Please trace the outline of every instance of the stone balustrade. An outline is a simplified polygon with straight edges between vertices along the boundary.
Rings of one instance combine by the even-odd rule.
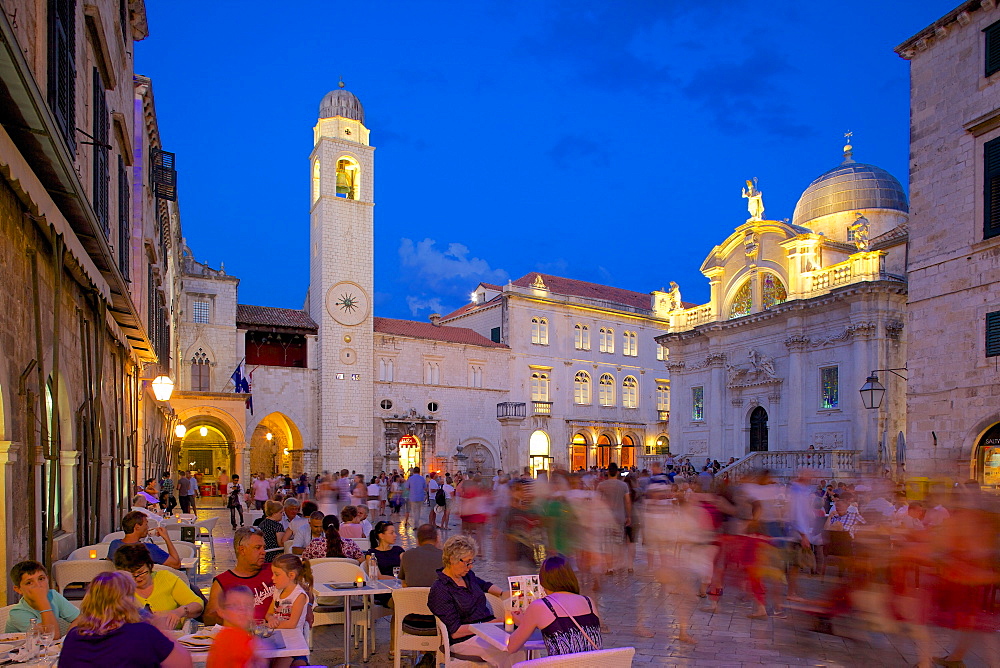
[[[837,478],[854,476],[860,474],[860,450],[837,449],[839,450],[806,450],[754,452],[740,460],[720,470],[717,476],[734,481],[756,471],[768,469],[777,477],[786,478],[791,476],[797,471],[803,469],[815,470],[828,477]]]

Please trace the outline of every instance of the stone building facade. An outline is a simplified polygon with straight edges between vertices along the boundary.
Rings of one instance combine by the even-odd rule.
[[[965,2],[900,45],[895,51],[910,62],[911,93],[910,236],[908,323],[907,445],[910,474],[977,479],[994,489],[1000,484],[1000,320],[1000,192],[1000,10],[992,0]]]
[[[173,166],[159,144],[149,82],[133,78],[134,41],[146,36],[145,9],[142,0],[45,3],[11,0],[0,14],[0,78],[0,268],[5,288],[0,295],[0,513],[7,520],[0,538],[0,571],[27,557],[51,562],[117,528],[138,476],[165,459],[171,407],[155,399],[149,383],[156,375],[171,374],[171,324],[176,218]]]
[[[500,450],[506,469],[530,466],[533,470],[559,468],[576,470],[615,463],[627,466],[639,465],[669,447],[667,432],[670,387],[664,366],[665,352],[653,339],[667,329],[666,310],[658,305],[665,293],[642,293],[545,274],[531,273],[503,286],[479,284],[473,293],[475,300],[443,318],[442,322],[466,327],[510,347],[510,364],[504,385],[509,395],[497,413],[503,427]]]
[[[748,182],[759,204],[751,210],[751,217],[710,253],[700,268],[711,284],[710,302],[689,308],[682,304],[677,285],[666,295],[668,331],[655,340],[668,348],[673,401],[669,434],[676,451],[692,457],[727,460],[758,452],[854,451],[846,474],[863,469],[894,473],[897,452],[905,441],[904,387],[891,381],[881,410],[866,410],[857,391],[872,370],[904,367],[905,359],[907,200],[899,182],[874,165],[855,162],[851,145],[845,147],[844,161],[814,180],[799,199],[791,222],[763,219],[762,195]]]

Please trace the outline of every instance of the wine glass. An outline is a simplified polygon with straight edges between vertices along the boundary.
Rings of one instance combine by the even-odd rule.
[[[393,577],[397,580],[401,579],[400,578],[401,567],[397,566],[396,566],[392,568],[392,571]]]
[[[40,655],[44,656],[47,655],[49,647],[54,643],[55,637],[55,629],[53,625],[42,624],[37,627],[38,639],[38,643],[40,647]]]

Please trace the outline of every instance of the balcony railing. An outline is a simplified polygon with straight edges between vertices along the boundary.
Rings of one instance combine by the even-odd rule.
[[[669,420],[670,410],[658,410],[657,412],[658,416],[658,420],[661,422],[668,422]]]
[[[534,415],[551,415],[553,402],[545,401],[532,401]]]
[[[526,404],[522,402],[503,402],[497,404],[497,418],[522,418],[526,417]]]

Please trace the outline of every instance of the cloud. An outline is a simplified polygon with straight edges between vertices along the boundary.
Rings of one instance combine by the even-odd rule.
[[[412,316],[418,316],[422,310],[431,313],[443,314],[453,309],[445,309],[439,297],[427,298],[423,295],[419,296],[407,296],[406,301]]]
[[[436,241],[428,238],[416,243],[412,239],[402,238],[399,250],[399,255],[402,266],[409,268],[411,274],[417,278],[427,287],[436,291],[446,291],[450,294],[465,294],[479,282],[504,283],[509,279],[506,270],[492,268],[487,261],[476,257],[469,257],[470,249],[463,244],[455,242],[449,243],[444,251],[436,247]]]
[[[809,126],[794,120],[794,110],[783,100],[789,96],[781,84],[796,73],[789,57],[770,49],[766,50],[757,48],[738,61],[718,61],[693,72],[690,81],[679,90],[712,116],[717,127],[733,134],[757,131],[784,138],[800,138],[813,134]]]
[[[559,138],[547,153],[557,167],[564,169],[577,168],[584,162],[589,162],[597,166],[605,165],[609,160],[609,154],[600,144],[581,134],[568,134]]]

